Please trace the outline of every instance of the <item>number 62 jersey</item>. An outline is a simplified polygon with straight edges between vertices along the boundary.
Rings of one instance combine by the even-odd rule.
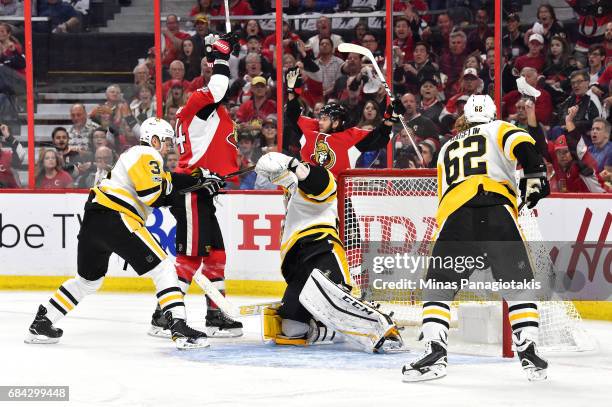
[[[480,189],[499,194],[505,197],[512,203],[515,212],[518,216],[517,200],[516,169],[517,161],[513,151],[517,145],[524,142],[535,144],[535,140],[524,130],[504,121],[497,120],[489,123],[477,125],[459,133],[442,146],[437,162],[438,178],[438,206],[437,219],[438,225],[442,225],[446,218],[475,196]]]

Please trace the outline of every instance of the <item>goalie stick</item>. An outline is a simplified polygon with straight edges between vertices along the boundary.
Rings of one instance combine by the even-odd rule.
[[[364,47],[356,44],[348,43],[341,43],[338,47],[338,51],[346,53],[357,53],[369,59],[375,70],[379,80],[381,81],[389,98],[393,99],[392,93],[383,74],[378,65],[371,51]],[[404,116],[399,116],[400,121],[407,133],[413,147],[422,164],[423,162],[423,158],[412,136],[413,132],[407,125],[403,117]]]
[[[223,181],[224,180],[237,176],[244,174],[251,171],[255,169],[255,165],[253,165],[220,177]],[[211,182],[206,182],[206,181],[201,184],[198,184],[184,189],[180,191],[180,194],[186,194],[197,190],[202,189],[211,184]]]

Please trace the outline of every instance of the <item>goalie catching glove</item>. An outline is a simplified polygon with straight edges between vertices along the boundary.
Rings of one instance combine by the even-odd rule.
[[[297,159],[278,152],[270,152],[260,158],[255,168],[255,172],[268,180],[272,183],[283,187],[291,191],[297,185],[297,182],[306,178],[310,171],[308,166],[299,162]]]

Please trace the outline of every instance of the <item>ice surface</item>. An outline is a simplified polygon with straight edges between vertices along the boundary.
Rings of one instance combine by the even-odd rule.
[[[96,294],[86,299],[57,326],[64,328],[64,336],[58,345],[27,345],[22,341],[40,302],[46,302],[51,292],[30,292],[0,291],[0,362],[0,385],[70,385],[70,406],[104,405],[109,406],[347,406],[386,406],[393,405],[427,407],[436,406],[608,406],[612,397],[612,323],[585,321],[586,327],[600,345],[596,352],[547,356],[550,363],[549,380],[533,384],[526,380],[517,361],[491,357],[450,354],[448,377],[429,383],[402,383],[400,371],[403,364],[421,354],[420,347],[410,353],[377,355],[356,351],[343,344],[305,348],[281,347],[263,344],[260,340],[260,322],[258,317],[245,318],[245,336],[237,339],[210,339],[211,348],[193,351],[177,351],[171,341],[147,336],[150,317],[155,305],[153,294]],[[205,311],[202,296],[187,296],[188,318],[194,326],[201,326]],[[269,299],[245,298],[231,299],[240,304],[261,302]],[[12,405],[2,401],[1,406]]]

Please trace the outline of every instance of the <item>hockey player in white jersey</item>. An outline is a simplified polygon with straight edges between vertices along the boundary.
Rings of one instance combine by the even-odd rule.
[[[29,343],[57,343],[64,332],[53,325],[77,306],[86,296],[95,293],[100,287],[107,271],[110,254],[116,253],[128,262],[138,274],[150,277],[155,284],[158,303],[169,321],[172,338],[179,349],[208,347],[206,335],[188,326],[185,321],[185,307],[174,266],[161,246],[144,225],[153,207],[168,206],[179,190],[206,182],[205,178],[165,172],[162,156],[174,138],[174,131],[168,122],[155,118],[149,118],[140,126],[140,137],[141,145],[133,147],[123,153],[107,177],[91,190],[78,236],[77,275],[60,286],[47,303],[40,305],[24,342]],[[213,193],[217,191],[201,190],[201,193]]]
[[[400,347],[402,343],[398,330],[389,317],[370,305],[350,295],[350,289],[345,285],[349,280],[348,267],[343,246],[338,234],[336,183],[332,173],[322,166],[301,163],[296,159],[280,153],[272,152],[261,157],[256,166],[255,171],[273,183],[282,186],[286,193],[286,213],[281,242],[282,273],[287,285],[280,308],[264,310],[264,338],[279,344],[304,345],[327,342],[339,335],[366,351],[378,351],[383,347]]]
[[[533,279],[533,271],[517,220],[518,215],[517,196],[530,208],[550,193],[544,162],[535,147],[535,140],[524,130],[503,121],[495,120],[496,110],[494,103],[488,95],[471,95],[464,108],[465,117],[470,127],[447,142],[441,149],[438,160],[438,199],[437,222],[439,226],[432,254],[433,258],[451,256],[485,256],[496,281],[518,281]],[[426,350],[423,357],[403,367],[403,379],[408,382],[436,379],[446,375],[447,357],[447,339],[451,316],[450,303],[456,293],[455,289],[423,291],[422,330]],[[539,356],[536,350],[539,325],[539,315],[536,303],[524,292],[504,292],[509,305],[509,318],[513,333],[513,340],[522,366],[529,380],[542,380],[546,378],[547,362]],[[426,280],[454,284],[467,276],[453,269],[446,269],[434,262],[427,272]],[[523,173],[518,190],[515,179],[517,162],[521,165]]]

